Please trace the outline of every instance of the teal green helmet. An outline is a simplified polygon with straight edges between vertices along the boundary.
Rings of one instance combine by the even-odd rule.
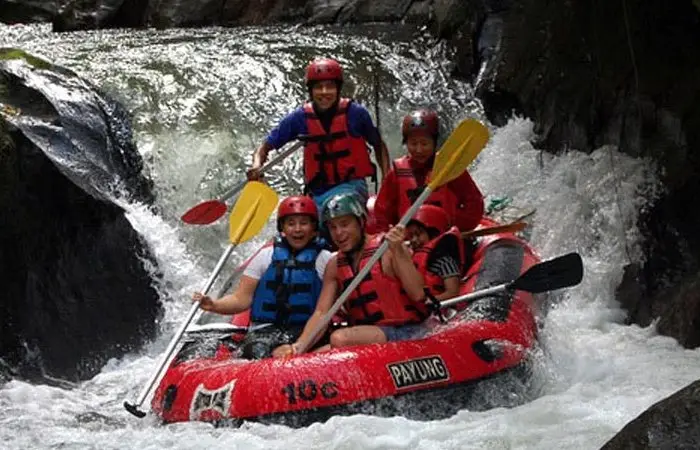
[[[362,224],[366,223],[368,213],[367,212],[366,206],[358,196],[349,192],[345,192],[333,196],[324,203],[322,211],[322,220],[324,224],[331,219],[347,215],[352,215],[358,218]]]

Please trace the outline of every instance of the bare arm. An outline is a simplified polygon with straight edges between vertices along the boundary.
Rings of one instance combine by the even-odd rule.
[[[307,322],[302,333],[297,340],[297,342],[304,342],[309,338],[311,333],[321,321],[324,315],[330,310],[333,305],[337,295],[337,283],[336,279],[337,267],[337,255],[331,258],[326,267],[323,280],[323,284],[316,307],[315,311]],[[313,339],[307,347],[307,351],[310,348],[319,340],[323,333],[319,332]]]
[[[252,181],[261,179],[261,169],[264,164],[267,160],[268,155],[269,151],[273,149],[265,140],[253,153],[252,162],[251,168],[248,170],[247,175],[248,179]]]
[[[389,251],[384,256],[386,265],[390,265],[395,277],[399,279],[403,288],[411,300],[416,301],[422,301],[425,299],[424,288],[424,279],[413,263],[410,252],[404,243],[405,227],[397,225],[388,232],[386,237],[389,242]]]
[[[445,292],[435,296],[436,299],[440,301],[449,299],[455,297],[459,294],[460,286],[460,282],[459,277],[455,276],[454,277],[450,277],[443,280],[444,282]]]
[[[258,284],[258,280],[252,278],[244,275],[242,276],[237,289],[234,293],[227,295],[216,300],[211,299],[209,296],[204,296],[198,292],[194,294],[193,299],[200,302],[201,308],[207,311],[225,315],[236,314],[249,309],[252,303],[253,294]]]

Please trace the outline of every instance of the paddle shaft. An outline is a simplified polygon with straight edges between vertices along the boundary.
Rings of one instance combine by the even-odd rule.
[[[473,300],[488,296],[505,292],[509,290],[510,283],[506,283],[499,285],[495,286],[474,292],[456,297],[440,302],[440,307],[447,307],[466,301]]]
[[[179,328],[159,362],[159,367],[154,375],[144,387],[135,404],[136,408],[141,408],[143,403],[150,393],[155,384],[162,378],[168,366],[175,349],[185,331],[199,309],[199,302],[194,302],[190,309],[186,318]],[[231,253],[236,246],[231,243],[227,248],[218,262],[203,291],[204,296],[208,293]]]
[[[194,302],[190,309],[186,318],[174,336],[159,363],[160,364],[154,375],[145,386],[138,398],[136,404],[129,404],[125,402],[124,407],[135,415],[142,414],[139,410],[145,400],[149,395],[154,386],[160,381],[168,367],[180,339],[196,314],[200,306],[200,302]],[[246,212],[240,224],[235,232],[231,232],[230,239],[230,243],[219,260],[204,289],[202,294],[207,295],[231,253],[243,236],[258,210],[260,200],[258,199]]]
[[[318,333],[325,329],[327,325],[337,311],[362,281],[374,265],[382,256],[390,244],[385,239],[380,246],[370,259],[355,277],[310,334],[308,340],[298,343],[296,351],[303,354],[314,340]],[[406,226],[426,199],[433,191],[428,185],[419,196],[408,211],[404,215],[401,219],[398,225]]]
[[[303,144],[303,141],[299,141],[294,144],[288,148],[281,151],[275,157],[271,159],[261,168],[261,172],[263,173],[267,171],[272,167],[300,148]],[[224,201],[228,199],[236,194],[241,191],[248,181],[249,180],[243,180],[237,184],[229,190],[220,196],[219,200]]]
[[[519,290],[535,294],[571,286],[579,284],[583,276],[583,266],[581,256],[577,253],[570,253],[559,257],[533,265],[527,271],[511,282],[491,287],[440,302],[440,307],[446,307],[459,303],[505,292],[511,292]]]

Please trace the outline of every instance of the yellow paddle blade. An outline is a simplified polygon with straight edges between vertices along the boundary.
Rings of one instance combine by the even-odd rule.
[[[268,220],[278,203],[278,197],[275,191],[263,183],[255,181],[251,181],[246,184],[241,193],[231,212],[229,220],[229,234],[231,244],[239,244],[248,240],[260,232]]]
[[[474,119],[465,119],[460,123],[450,135],[437,153],[432,172],[431,180],[428,186],[433,190],[462,174],[485,146],[489,138],[489,133],[487,128],[481,123]]]

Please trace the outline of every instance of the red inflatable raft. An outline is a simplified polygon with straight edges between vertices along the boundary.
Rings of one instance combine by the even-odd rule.
[[[480,409],[501,405],[517,396],[512,381],[523,387],[528,382],[530,352],[536,344],[536,318],[538,306],[533,294],[518,291],[489,296],[458,306],[445,324],[433,316],[424,323],[432,331],[423,339],[343,348],[321,353],[308,353],[288,359],[243,360],[234,358],[242,334],[209,326],[188,334],[187,341],[162,380],[152,401],[152,409],[164,422],[205,421],[239,423],[244,420],[284,423],[293,426],[302,426],[340,414],[366,413],[385,416],[400,415],[418,419],[435,419],[449,416],[463,408]],[[461,292],[466,293],[511,281],[540,260],[527,243],[509,232],[479,238],[473,262],[464,280]],[[497,225],[492,220],[484,219],[481,226]]]

